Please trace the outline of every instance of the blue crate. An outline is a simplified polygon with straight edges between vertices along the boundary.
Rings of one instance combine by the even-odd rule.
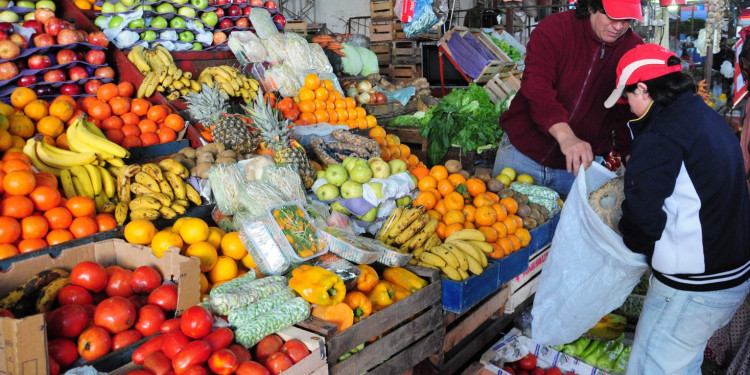
[[[529,231],[531,239],[527,248],[531,249],[529,254],[533,254],[550,244],[554,235],[560,215],[558,214],[548,221],[536,228]]]
[[[496,286],[501,286],[522,273],[528,268],[531,251],[530,247],[527,246],[501,258],[498,260],[501,265],[500,271]]]
[[[442,279],[442,297],[443,309],[455,313],[461,313],[465,311],[494,292],[498,290],[498,286],[496,282],[499,276],[499,272],[501,266],[499,262],[492,260],[488,260],[488,266],[481,275],[473,275],[467,279],[459,282],[446,279]]]

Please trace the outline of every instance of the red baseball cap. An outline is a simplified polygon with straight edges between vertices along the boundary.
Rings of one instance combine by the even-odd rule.
[[[616,20],[637,19],[638,21],[642,21],[642,9],[640,0],[603,0],[602,2],[605,11],[609,17]]]
[[[673,56],[678,57],[674,53],[657,44],[650,43],[639,45],[627,52],[621,58],[617,67],[617,83],[616,87],[604,104],[605,108],[610,108],[621,99],[626,86],[656,78],[668,74],[682,70],[681,64],[669,66],[667,64],[668,59]]]

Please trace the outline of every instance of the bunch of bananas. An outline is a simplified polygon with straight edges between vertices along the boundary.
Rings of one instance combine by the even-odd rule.
[[[407,253],[424,246],[428,242],[441,241],[437,237],[436,230],[439,222],[426,214],[423,206],[419,206],[412,208],[398,207],[388,216],[377,237],[378,240],[386,244],[399,247],[400,251]]]
[[[169,219],[185,213],[190,202],[199,206],[202,202],[199,193],[189,184],[183,180],[189,177],[189,172],[182,164],[173,159],[165,159],[155,163],[149,163],[141,165],[134,164],[110,170],[116,177],[116,191],[118,202],[114,210],[116,220],[119,224],[123,224],[127,218],[152,220],[162,217]]]
[[[471,274],[480,275],[487,266],[488,262],[486,253],[492,252],[493,248],[489,243],[485,242],[485,237],[483,233],[474,229],[463,229],[452,234],[441,244],[418,249],[414,251],[414,265],[430,268],[439,269],[446,278],[456,281],[467,279]]]
[[[226,92],[229,97],[241,97],[246,104],[254,100],[259,90],[259,84],[255,79],[247,77],[236,68],[225,65],[211,67],[205,68],[200,74],[198,78],[198,83],[202,85],[204,83],[213,88],[214,84],[219,85],[220,89]]]
[[[10,292],[4,298],[0,299],[0,308],[4,308],[12,312],[16,318],[20,318],[37,313],[42,313],[50,311],[62,289],[67,285],[71,284],[69,272],[63,269],[57,268],[47,270],[43,270],[32,277],[25,283],[17,287]]]
[[[168,100],[176,100],[190,92],[200,92],[201,85],[196,80],[192,80],[192,73],[183,71],[177,67],[170,52],[164,47],[157,43],[154,49],[146,49],[141,46],[137,45],[128,53],[128,58],[145,76],[138,89],[137,94],[137,98],[147,98],[153,95],[157,91],[163,93]]]

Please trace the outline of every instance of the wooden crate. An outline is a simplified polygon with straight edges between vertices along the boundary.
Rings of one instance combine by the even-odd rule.
[[[508,283],[510,294],[504,310],[507,314],[515,313],[524,302],[532,297],[538,289],[540,275],[548,255],[550,246],[548,246],[532,255],[529,261],[529,269],[512,280]]]
[[[378,21],[385,20],[389,21],[395,19],[396,16],[393,10],[394,6],[394,0],[374,0],[370,2],[371,21]]]
[[[421,64],[402,65],[400,64],[391,64],[391,79],[398,81],[411,81],[422,76]]]
[[[399,137],[401,144],[405,144],[410,147],[411,153],[417,156],[421,161],[426,161],[427,139],[420,135],[421,128],[387,126],[384,127],[387,134],[394,134]]]
[[[394,20],[390,21],[372,21],[370,28],[370,41],[374,43],[381,42],[390,42],[397,38],[397,33],[403,34],[401,22]]]
[[[485,90],[488,94],[492,102],[496,103],[505,99],[514,92],[518,92],[521,85],[520,76],[520,72],[509,71],[511,72],[495,74],[484,86]]]
[[[406,267],[429,281],[429,285],[406,298],[374,314],[344,331],[336,335],[336,326],[313,316],[298,324],[301,328],[317,333],[325,338],[330,374],[349,374],[356,375],[368,372],[379,374],[401,373],[410,370],[417,364],[438,351],[445,332],[443,328],[441,296],[442,282],[437,270],[414,267]],[[379,335],[378,340],[366,345],[364,348],[343,361],[338,362],[338,358],[363,343]]]
[[[374,52],[377,58],[379,64],[390,64],[392,59],[392,51],[390,43],[379,43],[375,44],[370,44],[370,50]]]
[[[381,63],[380,61],[378,65],[379,67],[379,72],[382,76],[386,76],[390,77],[391,71],[391,66],[390,62],[386,63]]]
[[[416,41],[393,41],[393,64],[405,65],[406,64],[421,64],[422,59],[421,56],[421,45]]]
[[[287,20],[286,24],[284,28],[285,32],[294,32],[299,34],[306,35],[307,33],[307,21],[303,20]]]

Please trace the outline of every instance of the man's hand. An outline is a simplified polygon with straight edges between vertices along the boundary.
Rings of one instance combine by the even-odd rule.
[[[560,146],[561,151],[566,157],[566,162],[567,172],[573,172],[576,177],[580,166],[583,163],[585,170],[589,167],[593,161],[593,152],[590,144],[576,137],[569,125],[566,123],[558,123],[549,128],[550,134],[555,138]]]

